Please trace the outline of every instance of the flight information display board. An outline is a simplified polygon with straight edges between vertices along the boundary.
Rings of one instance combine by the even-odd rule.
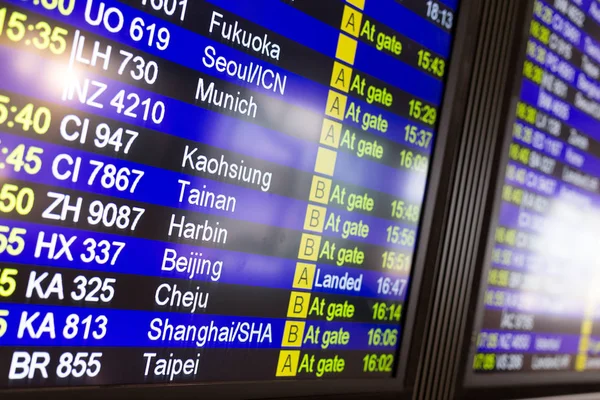
[[[451,33],[458,1],[331,0],[261,1],[195,0],[0,0],[0,388],[80,385],[347,378],[390,378],[394,376],[421,210],[451,47]]]
[[[549,375],[549,379],[561,371],[571,372],[570,376],[584,376],[583,372],[600,369],[600,293],[598,289],[600,280],[600,214],[600,14],[600,3],[595,0],[535,0],[529,28],[518,103],[501,190],[490,263],[483,294],[472,370],[479,374],[528,372],[530,376]]]

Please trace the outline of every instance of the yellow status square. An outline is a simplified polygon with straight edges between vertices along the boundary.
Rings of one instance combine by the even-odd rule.
[[[300,350],[282,350],[279,355],[276,374],[277,377],[287,377],[296,376],[297,372],[298,363],[300,358]]]
[[[331,86],[339,90],[347,93],[349,90],[352,78],[352,68],[336,61],[334,63],[333,70],[330,83]]]
[[[587,352],[589,348],[589,337],[587,336],[582,336],[579,343],[579,349],[578,347],[579,352],[583,353],[587,353]]]
[[[309,290],[312,289],[313,285],[316,266],[313,264],[298,262],[296,265],[295,273],[293,283],[293,287],[299,289],[305,289]]]
[[[321,147],[319,147],[315,164],[315,172],[319,173],[324,175],[333,176],[337,157],[337,152],[332,150]]]
[[[330,193],[331,192],[332,180],[330,179],[314,175],[312,181],[312,183],[310,191],[309,200],[316,203],[325,204],[325,205],[329,203]]]
[[[364,10],[365,2],[365,0],[346,0],[347,2],[348,3],[362,10]]]
[[[348,36],[344,34],[340,33],[338,41],[338,45],[336,51],[336,58],[345,62],[353,66],[357,49],[357,41]]]
[[[342,124],[338,122],[325,118],[322,127],[320,142],[322,144],[330,146],[338,149],[342,130]]]
[[[298,292],[292,291],[290,297],[288,308],[287,317],[296,318],[306,318],[309,310],[311,293],[307,292]]]
[[[321,242],[322,238],[321,236],[303,233],[301,239],[301,241],[298,258],[303,259],[301,260],[317,261]]]
[[[327,211],[326,207],[317,206],[310,204],[307,207],[304,225],[304,229],[310,231],[322,233],[325,221],[325,218]]]
[[[348,6],[344,6],[344,10],[342,20],[341,29],[346,32],[356,37],[357,37],[360,31],[362,20],[362,13]]]
[[[590,335],[592,331],[592,321],[590,320],[584,320],[583,324],[582,322],[581,334],[584,335]]]
[[[343,95],[332,90],[330,90],[328,96],[326,108],[325,112],[329,116],[343,121],[347,103],[347,96]]]
[[[587,360],[587,356],[585,355],[578,355],[576,359],[576,370],[579,371],[584,371],[586,368]]]
[[[301,347],[302,343],[305,326],[305,322],[299,321],[286,321],[282,341],[282,346],[287,347]]]

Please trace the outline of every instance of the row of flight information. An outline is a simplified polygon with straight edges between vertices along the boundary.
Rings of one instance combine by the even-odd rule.
[[[299,0],[293,1],[159,0],[1,0],[0,9],[0,388],[156,383],[351,378],[393,378],[395,372],[420,218],[448,68],[458,0]]]
[[[600,231],[600,40],[600,3],[595,0],[535,0],[527,41],[515,121],[501,191],[500,203],[493,240],[493,250],[487,275],[475,355],[472,366],[474,371],[484,373],[512,373],[522,371],[532,373],[580,372],[600,370],[600,296],[598,289],[600,278],[600,258],[598,254]]]

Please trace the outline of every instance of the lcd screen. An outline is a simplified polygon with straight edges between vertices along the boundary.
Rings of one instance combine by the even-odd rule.
[[[413,258],[449,58],[458,0],[423,1],[363,0],[333,1],[123,0],[0,0],[0,387],[9,388],[124,384],[394,377]]]
[[[498,214],[496,220],[480,306],[474,355],[470,369],[475,373],[474,384],[486,374],[544,378],[554,382],[560,372],[580,375],[600,368],[600,333],[597,322],[600,310],[599,279],[600,216],[598,209],[600,190],[600,8],[599,2],[587,0],[565,0],[547,1],[535,0],[529,27],[525,59],[518,82],[520,89],[512,135],[501,185]]]

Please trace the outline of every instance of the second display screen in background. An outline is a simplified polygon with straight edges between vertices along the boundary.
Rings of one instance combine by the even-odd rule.
[[[331,1],[325,10],[321,1],[286,2],[273,0],[261,2],[146,0],[0,0],[0,322],[0,388],[187,382],[394,377],[421,211],[450,54],[457,0],[400,3],[390,0]]]
[[[598,210],[600,196],[600,82],[600,7],[598,2],[588,0],[547,2],[536,0],[529,28],[520,94],[502,189],[489,272],[486,278],[481,317],[472,369],[479,374],[528,372],[530,377],[555,376],[559,372],[584,372],[600,369],[600,333],[597,322],[600,309],[598,286],[600,275],[600,260],[598,256],[600,217]]]

